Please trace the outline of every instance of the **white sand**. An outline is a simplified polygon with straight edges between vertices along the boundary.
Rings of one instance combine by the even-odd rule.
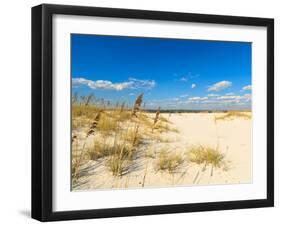
[[[179,133],[170,132],[162,135],[171,141],[166,143],[155,142],[141,148],[140,153],[130,169],[129,173],[120,177],[114,177],[107,169],[105,165],[105,161],[102,159],[95,161],[90,160],[81,167],[81,175],[74,190],[107,189],[116,188],[133,188],[142,187],[144,182],[144,187],[156,187],[202,185],[215,184],[251,183],[252,177],[252,172],[251,129],[252,119],[237,118],[230,120],[219,120],[215,122],[214,118],[224,113],[175,113],[173,114],[162,114],[173,123],[172,126],[178,129]],[[157,154],[162,147],[168,148],[171,151],[179,153],[185,158],[189,147],[199,144],[202,145],[208,145],[215,148],[218,146],[219,150],[225,154],[225,160],[227,167],[223,168],[214,168],[211,176],[212,167],[208,166],[204,171],[204,165],[200,165],[186,161],[176,172],[171,174],[166,171],[158,171],[156,170]],[[156,157],[156,158],[147,158],[144,154],[148,147]]]

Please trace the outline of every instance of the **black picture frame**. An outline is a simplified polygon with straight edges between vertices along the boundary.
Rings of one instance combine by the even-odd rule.
[[[109,8],[74,6],[43,4],[32,8],[32,218],[43,221],[71,220],[75,219],[98,218],[132,216],[139,215],[162,214],[186,212],[221,210],[251,208],[274,206],[274,19],[230,16],[167,12]],[[186,204],[177,204],[154,206],[85,210],[79,210],[56,212],[52,210],[52,112],[52,42],[52,19],[54,14],[75,15],[106,17],[144,19],[152,20],[173,21],[236,25],[261,26],[267,28],[267,198],[265,199],[217,202]]]

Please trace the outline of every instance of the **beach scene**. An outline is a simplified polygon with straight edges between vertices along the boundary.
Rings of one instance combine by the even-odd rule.
[[[87,191],[121,189],[161,188],[177,186],[201,186],[252,183],[252,106],[251,84],[252,52],[251,43],[241,42],[177,39],[167,38],[114,36],[79,34],[71,34],[71,77],[72,83],[71,138],[71,167],[70,171],[72,191]]]

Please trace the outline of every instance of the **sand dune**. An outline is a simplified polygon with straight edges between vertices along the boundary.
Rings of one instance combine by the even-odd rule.
[[[218,184],[251,183],[252,177],[251,125],[253,120],[241,117],[235,117],[223,120],[215,120],[226,113],[178,113],[166,114],[160,114],[169,121],[171,126],[177,130],[160,133],[162,140],[151,140],[146,136],[142,144],[138,148],[137,152],[126,174],[119,176],[113,176],[111,172],[107,170],[106,163],[106,157],[94,160],[85,160],[81,166],[78,180],[73,185],[73,190],[77,191],[82,190],[99,189],[151,187],[186,186]],[[198,164],[188,160],[187,154],[189,149],[196,145],[209,146],[219,150],[224,156],[224,164],[220,167],[214,167],[210,165]],[[157,169],[160,153],[162,149],[180,155],[183,161],[175,171],[171,172]],[[153,114],[147,113],[148,117],[153,117]],[[83,130],[75,132],[82,134]],[[93,141],[89,140],[87,146]]]

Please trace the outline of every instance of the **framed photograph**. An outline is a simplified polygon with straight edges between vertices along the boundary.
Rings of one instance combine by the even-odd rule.
[[[32,217],[41,221],[112,217],[246,208],[269,207],[274,204],[274,19],[152,11],[43,4],[32,8]]]

